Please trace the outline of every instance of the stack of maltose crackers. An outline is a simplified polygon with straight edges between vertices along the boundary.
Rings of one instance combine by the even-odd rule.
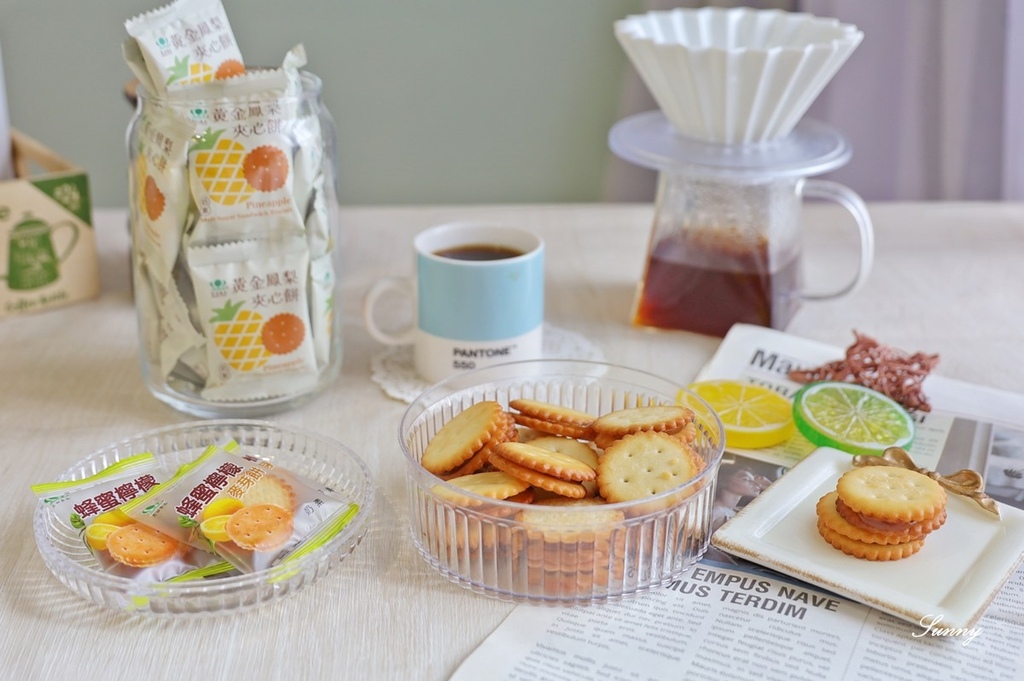
[[[946,492],[936,481],[924,474],[905,468],[886,466],[869,466],[850,470],[840,477],[834,490],[821,497],[816,506],[818,532],[834,547],[854,557],[875,561],[897,560],[913,555],[921,549],[928,534],[942,526],[946,519]]]
[[[457,519],[452,543],[457,551],[471,550],[488,563],[504,550],[525,563],[531,588],[542,589],[545,595],[564,596],[587,591],[624,577],[626,536],[620,526],[628,512],[605,504],[643,500],[685,485],[704,469],[705,463],[692,446],[697,434],[694,411],[679,405],[652,405],[621,409],[597,416],[552,403],[526,398],[510,400],[507,409],[494,400],[475,403],[449,420],[429,441],[420,460],[423,467],[457,488],[489,499],[516,502],[524,506],[498,505],[482,510],[490,517],[508,518],[509,523],[480,522],[473,513]],[[439,484],[434,492],[457,505],[479,513],[485,503],[474,497],[460,495]]]

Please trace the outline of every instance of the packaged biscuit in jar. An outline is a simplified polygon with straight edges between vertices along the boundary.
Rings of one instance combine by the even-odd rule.
[[[198,311],[206,340],[208,378],[202,392],[203,398],[215,401],[228,401],[294,394],[315,385],[319,374],[314,348],[314,330],[310,322],[308,287],[310,262],[305,240],[299,235],[283,239],[256,239],[211,246],[189,248],[187,256]]]
[[[183,116],[172,108],[150,108],[140,114],[135,130],[133,169],[129,173],[130,194],[134,199],[130,207],[134,232],[135,247],[145,253],[151,264],[158,268],[164,278],[168,278],[177,260],[191,205],[186,167],[189,147],[194,130],[193,125]]]
[[[134,151],[129,178],[132,201],[130,206],[134,257],[132,261],[137,306],[146,312],[140,316],[140,336],[148,357],[153,358],[162,380],[175,371],[184,357],[188,358],[190,376],[205,376],[205,359],[195,351],[206,343],[190,314],[188,303],[179,289],[182,238],[194,216],[186,172],[187,154],[194,127],[181,113],[170,107],[148,107],[139,113],[130,144]]]
[[[323,367],[330,361],[332,349],[332,340],[335,336],[333,326],[335,322],[334,315],[335,273],[330,253],[319,256],[310,263],[310,285],[309,290],[310,318],[314,350],[318,366]]]
[[[295,200],[303,218],[311,255],[314,260],[331,250],[334,246],[331,240],[328,203],[336,201],[331,184],[325,179],[325,150],[333,148],[334,140],[326,137],[318,116],[313,111],[302,111],[295,119],[291,134],[296,152],[293,165],[294,174],[293,189]]]
[[[159,485],[155,457],[147,452],[124,459],[87,478],[80,480],[37,484],[32,486],[33,492],[79,535],[84,546],[95,559],[100,570],[115,575],[142,582],[184,581],[220,575],[234,570],[231,565],[211,552],[197,550],[158,530],[137,521],[123,511],[121,506],[144,495]]]
[[[144,312],[140,316],[140,338],[149,357],[157,358],[160,376],[166,378],[177,372],[186,371],[189,379],[205,382],[208,374],[207,359],[204,350],[207,341],[193,320],[188,305],[183,298],[173,277],[163,274],[159,268],[154,268],[144,254],[135,259],[136,305]]]
[[[126,21],[124,26],[136,45],[132,49],[125,49],[126,58],[136,51],[144,60],[150,83],[157,88],[156,94],[185,85],[229,78],[245,72],[244,62],[221,0],[176,0],[171,3]]]
[[[293,167],[298,150],[294,129],[302,124],[299,76],[298,69],[305,60],[303,49],[295,48],[286,58],[283,68],[254,71],[225,82],[184,88],[168,95],[169,103],[190,107],[187,111],[196,132],[188,150],[189,181],[192,198],[198,212],[198,219],[184,238],[188,245],[210,245],[242,239],[277,237],[305,233],[304,206],[301,210],[295,194],[296,173]]]
[[[194,461],[181,467],[173,478],[123,507],[127,514],[189,545],[215,552],[245,573],[267,569],[295,559],[324,544],[343,530],[360,511],[359,505],[345,501],[332,490],[282,468],[271,461],[248,454],[235,440],[228,440],[218,445],[211,445]]]

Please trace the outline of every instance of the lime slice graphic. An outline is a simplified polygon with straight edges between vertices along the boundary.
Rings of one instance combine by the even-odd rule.
[[[894,446],[905,448],[912,443],[915,432],[915,425],[909,413],[895,401],[876,391],[853,383],[826,381],[805,385],[794,397],[793,416],[798,430],[813,443],[819,446],[829,446],[852,454],[881,455],[886,448]]]
[[[794,431],[791,402],[768,388],[734,380],[709,380],[690,384],[689,389],[705,400],[722,420],[728,447],[751,449],[771,446],[787,440]]]

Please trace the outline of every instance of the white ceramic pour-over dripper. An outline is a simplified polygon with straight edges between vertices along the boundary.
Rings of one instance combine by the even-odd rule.
[[[675,9],[630,16],[615,23],[615,35],[673,128],[682,135],[709,143],[746,145],[769,142],[787,136],[864,37],[856,26],[808,14],[768,10],[705,7],[700,9]]]

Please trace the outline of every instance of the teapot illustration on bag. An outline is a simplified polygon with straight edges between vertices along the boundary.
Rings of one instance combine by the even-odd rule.
[[[59,264],[70,254],[78,239],[78,227],[72,221],[62,221],[52,225],[26,214],[23,220],[12,229],[9,236],[8,267],[6,275],[0,273],[0,279],[6,279],[10,290],[28,290],[35,289],[55,281],[59,278]],[[65,228],[70,228],[71,235],[69,240],[58,257],[54,244],[53,235]]]

